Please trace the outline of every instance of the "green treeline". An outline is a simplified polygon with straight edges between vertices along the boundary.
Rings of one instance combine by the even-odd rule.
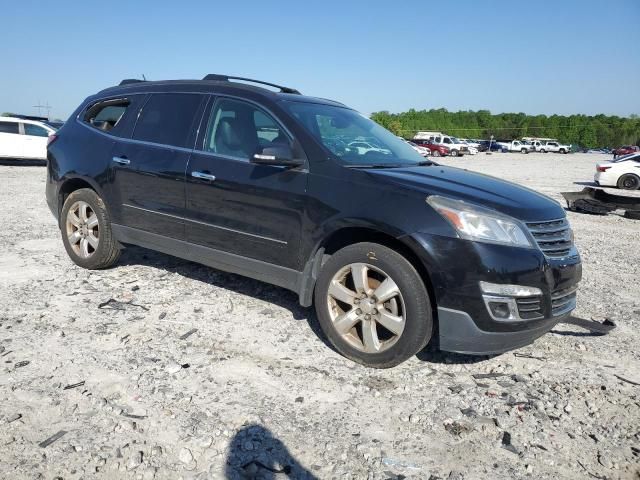
[[[406,112],[394,114],[387,111],[375,112],[370,118],[398,135],[411,139],[417,131],[426,131],[443,132],[457,137],[487,139],[492,135],[497,139],[519,139],[523,137],[544,137],[555,138],[562,142],[585,147],[615,147],[631,144],[640,144],[640,118],[636,115],[632,115],[628,118],[601,114],[593,116],[581,115],[562,116],[558,115],[529,115],[522,113],[512,113],[492,114],[487,110],[450,112],[443,108],[419,111],[412,109]]]

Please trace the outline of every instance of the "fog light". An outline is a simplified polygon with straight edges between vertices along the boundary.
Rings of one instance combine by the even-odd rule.
[[[496,295],[508,297],[525,297],[542,295],[542,292],[539,288],[526,286],[506,284],[498,284],[479,281],[480,287],[483,293],[492,295]]]
[[[507,320],[511,316],[511,312],[508,303],[504,302],[500,302],[490,301],[488,305],[490,312],[494,318],[499,319]]]
[[[498,321],[516,322],[529,320],[521,318],[518,305],[517,299],[526,297],[528,303],[531,303],[530,297],[541,297],[543,294],[540,288],[526,286],[506,284],[496,284],[481,281],[479,284],[483,294],[483,300],[492,319]]]

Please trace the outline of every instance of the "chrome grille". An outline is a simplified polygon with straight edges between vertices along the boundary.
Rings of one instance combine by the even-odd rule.
[[[567,313],[576,308],[576,296],[577,286],[553,292],[551,297],[552,303],[552,316],[559,316]]]
[[[563,219],[541,222],[527,223],[527,227],[537,243],[539,247],[546,256],[554,258],[559,258],[566,257],[570,252],[573,245],[572,233],[568,221],[564,217]]]
[[[538,296],[532,296],[530,297],[524,297],[516,298],[516,303],[518,308],[518,312],[521,319],[526,320],[532,320],[537,319],[544,318],[543,308],[542,301],[542,297]]]

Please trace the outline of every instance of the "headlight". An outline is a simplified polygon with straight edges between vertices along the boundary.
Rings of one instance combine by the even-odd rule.
[[[452,225],[461,238],[471,240],[533,248],[533,244],[525,229],[519,221],[495,211],[461,201],[439,196],[430,196],[425,200]]]

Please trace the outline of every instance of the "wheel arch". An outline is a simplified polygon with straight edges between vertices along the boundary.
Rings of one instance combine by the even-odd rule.
[[[420,257],[408,243],[402,240],[403,236],[381,227],[365,226],[344,226],[335,229],[323,237],[314,249],[307,262],[303,274],[299,294],[300,305],[308,307],[312,305],[315,286],[321,267],[328,256],[343,248],[356,243],[367,242],[377,243],[392,249],[406,258],[415,268],[423,281],[430,298],[433,315],[434,327],[437,322],[436,307],[436,299],[431,276],[427,266],[421,261]]]
[[[80,189],[87,188],[93,190],[99,196],[104,199],[102,192],[98,185],[93,180],[78,176],[70,176],[63,180],[58,190],[57,199],[57,206],[58,220],[60,217],[64,203],[69,195],[75,191]]]

